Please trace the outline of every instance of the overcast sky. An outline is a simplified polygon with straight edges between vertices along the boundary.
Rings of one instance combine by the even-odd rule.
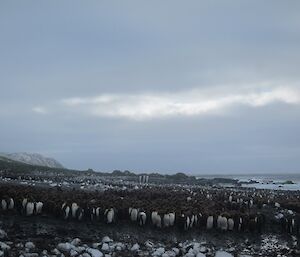
[[[300,172],[300,1],[173,1],[0,1],[0,152],[36,152],[55,158],[67,167],[82,169],[91,168],[101,171],[123,170],[128,169],[136,172],[157,171],[165,173],[184,172],[193,174],[230,173]]]

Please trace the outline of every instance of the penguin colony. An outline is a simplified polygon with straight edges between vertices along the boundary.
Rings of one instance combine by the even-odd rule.
[[[111,224],[129,222],[141,227],[149,226],[154,228],[167,230],[174,227],[184,231],[193,229],[206,230],[217,230],[221,232],[233,231],[242,232],[255,232],[260,233],[264,228],[264,224],[274,224],[283,231],[295,235],[300,236],[300,192],[291,192],[260,190],[255,189],[247,190],[200,188],[193,189],[176,186],[166,188],[161,186],[145,187],[134,190],[107,190],[103,192],[91,191],[67,190],[48,188],[11,185],[2,185],[0,189],[0,211],[2,215],[18,214],[30,217],[40,215],[48,216],[65,220],[66,222],[70,220],[82,222],[87,221]],[[272,213],[271,216],[265,213]]]

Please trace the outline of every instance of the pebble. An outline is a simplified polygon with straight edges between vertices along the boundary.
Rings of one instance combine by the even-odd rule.
[[[165,251],[166,250],[162,247],[161,247],[157,249],[153,252],[153,254],[151,255],[156,256],[161,256]]]
[[[75,247],[70,243],[60,243],[57,245],[57,249],[64,252],[71,252],[69,251]]]
[[[217,251],[215,255],[215,257],[233,257],[233,255],[227,252],[223,251]]]
[[[93,243],[92,246],[94,248],[98,248],[103,244],[101,243]]]
[[[6,251],[10,250],[12,248],[10,246],[3,242],[0,242],[0,246],[1,250]]]
[[[75,250],[79,253],[81,253],[85,251],[86,247],[80,246],[77,247],[73,249]],[[93,246],[93,248],[94,248],[94,247]]]
[[[131,251],[138,251],[140,248],[139,244],[135,243],[137,244],[135,244],[131,247]]]
[[[24,257],[37,257],[40,255],[37,253],[24,253]]]
[[[4,230],[0,229],[0,239],[2,239],[7,238],[7,234]]]
[[[200,252],[203,253],[207,252],[207,248],[205,246],[201,246],[199,249]]]
[[[154,247],[154,243],[149,240],[148,239],[145,243],[145,246],[148,248],[153,248]]]
[[[27,242],[25,245],[26,248],[29,249],[34,249],[35,247],[34,243],[32,242]]]
[[[103,253],[97,249],[89,248],[86,249],[86,250],[91,256],[92,257],[103,257]]]
[[[103,243],[107,243],[112,242],[114,241],[107,236],[104,236],[102,240]]]
[[[72,249],[70,251],[70,256],[73,257],[77,256],[78,254],[78,252],[76,250]]]
[[[108,249],[110,249],[108,244],[107,243],[103,243],[102,246],[101,250],[106,252],[110,250]]]
[[[174,247],[173,249],[172,247],[172,251],[177,255],[179,254],[180,250],[178,248]]]
[[[175,257],[176,255],[177,254],[173,251],[169,250],[170,251],[166,251],[162,256],[163,257]]]
[[[55,248],[55,250],[54,248],[51,252],[56,255],[59,255],[60,253],[60,251],[59,250]]]
[[[72,240],[71,243],[72,245],[77,246],[81,243],[81,240],[78,238],[76,238]]]

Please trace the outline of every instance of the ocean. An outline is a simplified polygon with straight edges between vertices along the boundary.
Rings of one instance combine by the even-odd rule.
[[[300,174],[291,174],[285,173],[287,174],[234,174],[228,175],[224,174],[210,175],[200,175],[195,177],[200,178],[227,178],[236,179],[241,182],[248,182],[251,180],[259,182],[260,183],[250,184],[244,184],[241,186],[245,187],[249,187],[261,189],[284,190],[300,190]],[[281,184],[287,181],[291,181],[295,184]]]

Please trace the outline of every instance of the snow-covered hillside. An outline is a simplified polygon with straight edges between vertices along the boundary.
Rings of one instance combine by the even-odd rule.
[[[59,163],[59,162],[52,158],[46,157],[40,154],[34,153],[29,153],[23,152],[21,153],[1,153],[0,155],[1,155],[10,159],[21,162],[33,165],[46,166],[46,167],[59,168],[63,168],[62,164]]]

